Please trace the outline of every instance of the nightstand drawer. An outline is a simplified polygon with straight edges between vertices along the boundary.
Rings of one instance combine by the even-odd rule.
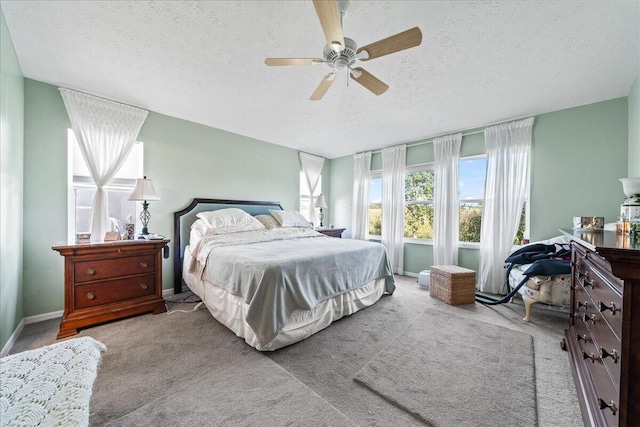
[[[126,257],[114,259],[108,259],[84,261],[75,262],[74,269],[75,283],[80,283],[97,280],[139,274],[151,273],[155,271],[155,260],[154,255],[143,255],[145,256]]]
[[[95,283],[81,285],[77,285],[75,289],[75,309],[97,306],[119,301],[127,300],[138,297],[155,294],[155,274],[146,275],[146,276],[112,280]]]

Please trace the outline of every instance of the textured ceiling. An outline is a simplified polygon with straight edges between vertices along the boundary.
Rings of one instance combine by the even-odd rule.
[[[640,1],[354,1],[344,21],[344,33],[361,46],[419,25],[424,40],[419,47],[360,64],[391,87],[379,97],[341,75],[321,102],[307,100],[329,68],[325,65],[302,67],[265,67],[265,57],[320,57],[325,40],[311,1],[212,1],[204,2],[82,1],[5,1],[1,3],[25,77],[114,99],[150,110],[331,158],[507,120],[629,95],[634,80],[640,73]]]

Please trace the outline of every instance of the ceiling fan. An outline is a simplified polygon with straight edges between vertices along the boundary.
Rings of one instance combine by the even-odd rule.
[[[376,95],[381,95],[390,87],[361,67],[356,67],[357,61],[366,61],[420,45],[422,40],[422,33],[418,27],[413,28],[359,48],[354,40],[343,36],[342,19],[346,14],[349,8],[349,0],[312,0],[327,42],[323,50],[323,58],[267,58],[264,63],[269,66],[310,65],[327,64],[332,70],[322,80],[311,96],[310,100],[320,100],[334,82],[338,72],[347,69],[347,79],[351,76],[354,80]]]

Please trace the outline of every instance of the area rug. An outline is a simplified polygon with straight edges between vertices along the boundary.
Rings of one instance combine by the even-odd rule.
[[[463,318],[430,307],[424,313],[355,375],[354,380],[427,424],[435,427],[494,426],[537,426],[533,337],[529,334],[482,322]]]

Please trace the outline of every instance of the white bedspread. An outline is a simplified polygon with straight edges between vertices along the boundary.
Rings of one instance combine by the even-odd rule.
[[[246,320],[261,344],[266,345],[276,336],[292,313],[297,310],[311,310],[320,302],[359,287],[378,278],[386,278],[385,292],[392,294],[395,288],[393,277],[384,246],[377,243],[323,236],[313,230],[280,228],[269,231],[255,231],[221,235],[204,235],[192,251],[200,266],[192,265],[190,272],[197,272],[207,281],[225,289],[234,295],[241,296],[249,307]]]
[[[89,403],[102,354],[106,351],[105,345],[88,336],[60,342],[40,348],[4,357],[0,361],[0,426],[87,426],[89,422]]]

